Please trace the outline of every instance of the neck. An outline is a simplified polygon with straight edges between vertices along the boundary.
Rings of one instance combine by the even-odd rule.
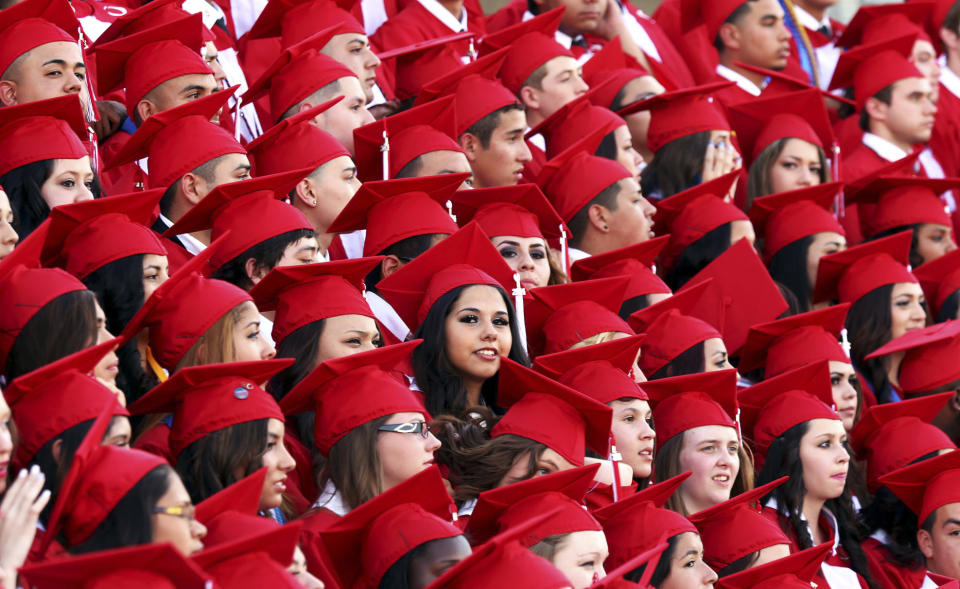
[[[899,381],[898,379],[899,369],[905,355],[905,351],[901,351],[890,354],[884,357],[883,365],[887,378],[891,385],[899,388]]]
[[[316,234],[320,254],[325,254],[329,248],[335,235],[334,233],[327,233],[328,226],[320,222],[316,208],[307,207],[302,205],[299,198],[293,199],[295,208],[301,211],[310,223]]]
[[[583,237],[576,246],[572,244],[570,246],[592,255],[598,255],[612,250],[617,249],[616,245],[611,243],[606,234],[599,231],[590,226],[588,226]]]
[[[804,498],[802,510],[803,515],[808,524],[814,545],[818,545],[828,540],[819,526],[819,516],[825,502],[822,500],[811,498],[808,492]]]
[[[913,144],[896,137],[893,134],[886,125],[871,125],[871,132],[895,145],[909,154],[913,149]]]
[[[826,7],[811,6],[810,3],[803,0],[795,0],[795,5],[801,8],[819,21],[822,21],[826,13]]]
[[[466,380],[465,378],[464,383],[466,391],[466,403],[467,407],[477,406],[481,405],[481,392],[483,383],[482,381]]]
[[[739,59],[730,55],[729,51],[725,51],[723,56],[720,61],[721,64],[748,79],[758,87],[762,88],[766,76],[738,67],[733,63],[740,60]]]
[[[212,230],[203,230],[196,232],[190,233],[190,235],[205,245],[209,246],[212,240]]]
[[[149,335],[147,330],[142,330],[137,336],[137,349],[140,356],[140,361],[141,367],[144,371],[148,371],[146,350],[147,350],[149,339]]]
[[[463,8],[464,0],[438,0],[441,5],[456,18],[459,19],[461,18]]]
[[[960,76],[960,51],[952,51],[948,50],[947,55],[946,64],[947,68],[955,74]]]

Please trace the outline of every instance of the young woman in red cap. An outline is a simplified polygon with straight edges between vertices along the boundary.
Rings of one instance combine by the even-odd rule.
[[[4,190],[0,186],[0,261],[11,253],[19,240],[19,236],[14,227],[15,220],[13,210],[8,196]]]

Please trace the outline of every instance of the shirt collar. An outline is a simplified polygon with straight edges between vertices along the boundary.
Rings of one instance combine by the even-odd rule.
[[[434,16],[455,33],[465,32],[468,30],[467,17],[467,11],[465,7],[461,9],[461,18],[458,19],[454,16],[436,0],[418,0],[421,5]]]
[[[558,29],[555,33],[555,41],[568,50],[571,48],[574,38],[564,33]],[[523,13],[522,22],[524,22],[534,18],[535,15],[528,10]]]
[[[753,82],[741,74],[719,63],[716,68],[716,73],[726,79],[735,82],[738,87],[753,96],[760,96],[763,90]]]
[[[793,8],[797,19],[801,25],[808,29],[815,31],[821,27],[825,26],[832,31],[832,26],[828,15],[825,14],[823,18],[819,21],[812,15],[794,2]]]
[[[863,133],[862,143],[874,151],[882,158],[891,162],[899,160],[908,155],[908,152],[903,151],[902,149],[885,139],[869,132]]]
[[[181,243],[186,251],[193,255],[197,255],[208,247],[188,233],[185,233],[175,236]],[[170,227],[173,227],[173,222],[160,213],[159,218]]]

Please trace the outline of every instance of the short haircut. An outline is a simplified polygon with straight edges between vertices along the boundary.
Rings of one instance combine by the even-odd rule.
[[[551,60],[547,60],[532,72],[524,81],[521,87],[529,86],[539,90],[543,89],[542,84],[547,72],[547,63]]]
[[[524,112],[524,107],[518,103],[513,103],[500,108],[486,115],[469,127],[461,136],[468,133],[473,135],[478,138],[483,148],[488,149],[493,133],[500,124],[500,114],[516,110]]]
[[[722,24],[732,24],[736,25],[740,19],[748,14],[751,10],[749,3],[758,1],[756,0],[745,0],[742,4],[737,7],[727,18]],[[718,31],[713,43],[718,52],[722,54],[725,49],[726,48]]]
[[[229,154],[225,154],[207,161],[188,173],[196,175],[203,179],[206,183],[210,184],[214,182],[216,177],[215,173],[217,165]],[[161,213],[169,218],[169,213],[178,187],[182,178],[182,176],[167,188],[162,197],[159,204]]]
[[[286,248],[305,238],[316,237],[315,231],[309,229],[295,229],[272,237],[256,244],[215,270],[210,277],[229,282],[247,291],[253,287],[253,283],[246,270],[247,261],[252,258],[257,269],[267,272],[275,268],[282,258]]]
[[[339,79],[337,79],[320,88],[298,102],[285,111],[279,119],[278,122],[297,114],[301,106],[305,103],[309,103],[316,106],[340,94],[341,90]]]
[[[594,205],[599,205],[611,211],[616,211],[618,207],[617,198],[621,191],[621,185],[619,180],[602,190],[591,200],[578,211],[570,221],[568,225],[572,235],[570,241],[570,245],[574,247],[579,247],[586,232],[589,222],[589,208]]]
[[[885,104],[890,105],[892,101],[892,93],[893,85],[897,82],[894,82],[882,89],[871,97]],[[860,110],[858,125],[865,132],[869,132],[871,119],[865,106]]]
[[[395,178],[399,179],[404,178],[410,178],[417,177],[423,167],[423,153],[413,159],[401,168],[399,172],[396,173]]]

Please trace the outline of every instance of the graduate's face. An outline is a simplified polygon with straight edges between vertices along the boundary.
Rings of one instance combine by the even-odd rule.
[[[910,144],[929,141],[931,135],[937,109],[932,97],[932,85],[927,78],[912,77],[899,80],[892,84],[891,99],[889,106],[876,100],[876,107],[891,135],[896,141]]]
[[[102,446],[111,445],[125,448],[129,448],[132,434],[132,430],[129,418],[122,415],[116,415],[111,420],[110,425],[102,441]]]
[[[503,258],[512,269],[519,273],[522,286],[527,289],[545,286],[549,283],[551,269],[549,263],[549,250],[544,239],[540,237],[497,236],[490,239]]]
[[[611,429],[616,443],[617,449],[622,456],[624,462],[632,468],[635,478],[649,478],[651,474],[655,439],[655,432],[652,427],[652,413],[648,402],[640,399],[632,399],[628,401],[615,400],[608,404],[613,408],[613,419]]]
[[[97,364],[94,370],[94,375],[99,381],[107,386],[118,394],[118,399],[121,405],[126,405],[126,400],[124,395],[117,386],[116,382],[116,378],[119,372],[119,364],[118,357],[115,350],[111,350],[103,356]],[[110,340],[114,337],[106,328],[106,319],[105,314],[99,303],[95,302],[97,325],[98,331],[96,345],[104,343]]]
[[[316,263],[319,249],[318,243],[316,237],[312,235],[311,236],[303,237],[292,243],[286,246],[280,259],[275,267],[283,267]]]
[[[819,185],[822,171],[819,148],[815,145],[802,139],[790,138],[784,142],[782,149],[770,168],[769,177],[772,194],[805,188],[812,186]]]
[[[276,354],[275,348],[266,340],[261,332],[261,317],[253,302],[247,301],[240,305],[238,320],[234,324],[233,334],[234,356],[233,361],[240,362],[266,360],[273,358]]]
[[[461,535],[450,538],[443,538],[429,542],[418,551],[418,555],[410,561],[408,571],[408,589],[423,589],[453,566],[470,555],[472,551],[469,542]]]
[[[680,465],[679,472],[691,471],[692,475],[682,483],[679,492],[684,505],[690,513],[695,513],[729,499],[740,468],[739,451],[740,445],[736,430],[731,427],[716,425],[710,425],[691,428],[683,433],[683,442],[680,454]]]
[[[817,501],[824,501],[839,497],[845,488],[850,457],[845,447],[847,435],[841,420],[819,418],[810,420],[807,431],[800,440],[799,455],[803,470],[803,484],[808,497]]]
[[[415,177],[423,177],[439,175],[465,173],[472,174],[472,170],[466,156],[462,151],[446,150],[437,150],[420,155],[421,167]],[[472,176],[465,180],[459,189],[473,189],[473,180]]]
[[[333,159],[319,167],[317,171],[305,180],[316,197],[317,205],[310,204],[312,208],[310,216],[318,224],[317,231],[323,231],[329,227],[360,187],[361,183],[357,177],[357,168],[350,156],[343,155]]]
[[[142,261],[143,273],[142,277],[144,292],[144,301],[149,298],[154,291],[169,278],[169,265],[167,256],[155,254],[144,254]]]
[[[90,200],[94,199],[93,190],[95,177],[90,164],[90,159],[87,155],[77,159],[54,159],[53,168],[50,175],[40,188],[41,196],[51,209],[57,206]]]
[[[366,108],[367,98],[363,86],[358,78],[353,76],[347,76],[338,80],[340,91],[335,95],[343,95],[344,99],[334,105],[314,119],[321,128],[335,137],[347,150],[350,154],[355,155],[353,135],[353,130],[374,121],[373,117]]]
[[[71,42],[59,41],[44,44],[27,52],[16,60],[3,77],[5,89],[2,93],[4,105],[23,104],[78,93],[85,106],[90,102],[85,81],[87,74],[79,44]]]
[[[847,243],[844,236],[835,232],[822,232],[814,235],[807,252],[806,260],[808,281],[812,292],[815,285],[820,259],[824,256],[842,251],[847,248]]]
[[[923,328],[926,322],[926,304],[923,291],[918,283],[898,283],[893,286],[891,294],[891,339],[895,339],[908,332]]]
[[[637,181],[633,178],[625,178],[618,181],[620,190],[616,198],[617,206],[616,210],[608,211],[607,227],[610,235],[613,239],[613,249],[624,247],[649,240],[654,237],[653,227],[654,223],[653,219],[656,209],[643,195]]]
[[[858,406],[858,378],[852,364],[831,360],[829,364],[833,398],[836,409],[844,424],[844,428],[849,431],[853,428]]]
[[[283,442],[285,427],[283,422],[274,418],[269,418],[267,425],[267,445],[262,456],[262,465],[268,469],[262,490],[259,508],[261,511],[279,507],[282,501],[283,494],[286,490],[286,483],[287,474],[295,468],[296,462],[286,449]]]
[[[623,94],[622,105],[626,106],[665,92],[665,88],[652,76],[648,75],[636,78],[627,83],[621,90]],[[646,110],[623,116],[629,128],[635,149],[642,153],[649,151],[647,144],[647,139],[651,116],[650,111]]]
[[[609,553],[606,539],[603,531],[591,530],[570,532],[559,544],[551,562],[565,575],[574,589],[585,589],[598,580],[606,576],[603,564]]]
[[[329,42],[324,46],[321,52],[325,54],[344,65],[354,73],[361,82],[367,101],[373,99],[373,88],[376,83],[376,70],[381,64],[380,60],[371,49],[367,36],[359,33],[347,33],[333,36]]]
[[[543,0],[536,3],[542,6],[541,12],[563,6],[565,7],[560,28],[566,34],[573,36],[595,31],[604,19],[608,4],[608,0]]]
[[[917,251],[923,259],[923,263],[927,263],[936,259],[958,248],[953,240],[951,227],[945,225],[934,223],[923,223],[916,229]]]
[[[749,2],[749,11],[735,23],[738,60],[746,64],[780,71],[786,66],[790,53],[790,42],[791,34],[784,24],[784,12],[777,0],[757,0]]]
[[[445,321],[446,356],[460,377],[467,383],[481,384],[498,373],[500,365],[500,357],[508,355],[513,345],[508,309],[499,291],[492,286],[474,285],[464,289],[451,307]]]
[[[14,216],[10,202],[6,193],[0,187],[0,261],[11,253],[19,240],[19,236],[13,226],[14,220]]]
[[[208,74],[187,74],[170,79],[162,83],[148,93],[149,99],[145,98],[137,105],[142,117],[145,121],[144,113],[148,116],[160,112],[176,107],[209,95],[219,90],[220,87],[212,71]]]
[[[702,587],[712,587],[718,578],[716,574],[706,563],[703,559],[703,546],[699,535],[693,532],[684,532],[676,537],[675,545],[670,562],[670,571],[666,579],[660,584],[660,589],[692,589]]]
[[[534,90],[537,102],[537,109],[543,117],[548,117],[565,105],[580,96],[586,93],[589,88],[582,78],[582,68],[574,58],[567,56],[559,56],[551,59],[545,63],[546,73],[540,85],[542,90]]]
[[[935,509],[933,516],[934,520],[932,528],[929,532],[921,529],[918,533],[918,542],[927,562],[927,568],[937,574],[956,579],[960,579],[960,503],[950,503]]]
[[[371,350],[380,346],[382,342],[375,320],[363,315],[350,314],[336,316],[325,319],[323,330],[319,337],[316,365],[329,360]]]
[[[189,556],[203,549],[202,539],[206,534],[206,528],[194,518],[194,509],[189,495],[180,478],[175,472],[171,471],[169,475],[168,490],[157,502],[156,508],[179,508],[184,512],[179,515],[164,513],[156,513],[152,515],[153,529],[153,543],[159,543],[168,542],[184,556]]]
[[[730,363],[725,344],[721,338],[711,338],[704,341],[704,372],[708,372],[730,369],[734,367]]]
[[[435,451],[440,448],[441,442],[429,431],[426,438],[417,433],[405,433],[389,431],[378,431],[377,436],[377,449],[382,472],[383,491],[386,491],[433,465]],[[426,421],[424,414],[413,412],[404,412],[391,415],[384,425],[392,425]]]
[[[917,68],[931,84],[933,101],[936,102],[938,98],[939,79],[941,71],[937,58],[937,53],[933,46],[929,41],[919,38],[915,40],[910,59]]]
[[[530,462],[530,452],[525,452],[517,456],[510,468],[496,486],[500,487],[531,478],[574,468],[575,466],[551,448],[546,448],[540,455],[535,465],[533,474],[529,474]]]
[[[643,162],[642,156],[634,149],[632,135],[627,125],[623,125],[614,130],[613,134],[617,150],[617,154],[616,161],[631,173],[632,177],[639,182],[640,171],[640,167]]]
[[[465,149],[474,175],[475,186],[479,188],[515,185],[522,181],[524,164],[532,159],[531,153],[524,139],[524,134],[526,127],[526,116],[523,110],[510,110],[499,114],[498,124],[491,136],[488,146],[483,148],[478,138],[473,146]]]

